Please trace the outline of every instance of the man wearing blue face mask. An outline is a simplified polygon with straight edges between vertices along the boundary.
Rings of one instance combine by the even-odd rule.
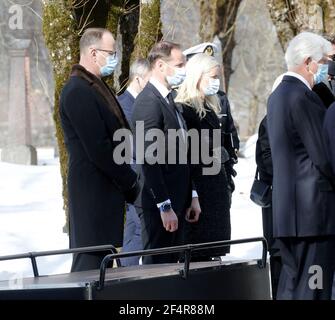
[[[187,159],[187,152],[186,148],[179,149],[179,143],[187,143],[186,126],[182,115],[174,103],[171,91],[173,86],[179,86],[185,78],[185,58],[178,44],[165,41],[161,41],[154,46],[148,56],[151,72],[151,77],[148,83],[135,101],[132,119],[136,139],[137,135],[136,125],[144,124],[144,131],[145,135],[153,129],[164,133],[164,163],[155,162],[154,156],[147,153],[152,142],[144,140],[144,147],[145,155],[144,159],[135,159],[138,164],[141,160],[140,169],[140,179],[144,185],[135,206],[141,220],[143,249],[150,249],[175,246],[183,243],[183,223],[186,217],[193,223],[198,222],[200,211],[197,194],[193,191],[193,200],[189,165],[178,161],[182,153]],[[147,256],[143,258],[143,264],[176,262],[179,257],[175,254],[167,254],[165,255]],[[179,140],[171,141],[167,138],[170,129],[180,130]],[[176,151],[176,163],[169,163],[168,155]]]
[[[138,195],[139,189],[137,175],[131,168],[129,163],[117,164],[114,158],[114,150],[118,144],[113,141],[113,135],[116,130],[130,127],[114,94],[109,88],[102,78],[112,74],[117,64],[117,57],[114,38],[110,32],[104,29],[86,29],[80,41],[80,63],[73,66],[71,74],[61,93],[60,104],[60,111],[65,143],[69,157],[68,168],[69,226],[70,247],[72,248],[112,244],[117,247],[122,246],[125,202],[133,203]],[[108,252],[74,254],[71,272],[81,271],[99,268],[103,258]]]
[[[322,128],[326,110],[320,98],[311,90],[322,69],[320,65],[327,62],[327,57],[331,51],[331,44],[320,36],[309,32],[302,32],[290,41],[285,54],[285,58],[288,69],[281,82],[269,97],[267,109],[267,127],[272,159],[273,177],[272,207],[273,211],[273,236],[277,242],[282,262],[282,267],[278,286],[277,299],[294,300],[315,300],[331,298],[335,263],[334,257],[335,243],[335,197],[334,178],[329,157],[329,145],[324,142],[322,135]],[[322,273],[319,283],[315,285],[313,278],[315,267]]]

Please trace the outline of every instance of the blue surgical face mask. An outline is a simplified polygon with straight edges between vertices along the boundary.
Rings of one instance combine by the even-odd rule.
[[[169,66],[174,69],[174,75],[172,76],[166,76],[166,80],[169,85],[170,86],[172,87],[181,85],[184,80],[185,80],[186,76],[186,72],[184,67],[180,68],[176,67],[173,67],[166,63]]]
[[[118,63],[118,59],[117,55],[111,56],[112,55],[108,55],[106,58],[106,63],[104,66],[100,67],[100,71],[101,77],[105,77],[110,75],[114,72],[116,67]]]
[[[219,91],[220,85],[220,79],[217,79],[209,78],[209,81],[207,86],[204,90],[204,95],[206,96],[210,96],[214,95]]]
[[[322,82],[327,79],[328,73],[328,64],[318,64],[318,69],[316,73],[314,75],[314,85]]]

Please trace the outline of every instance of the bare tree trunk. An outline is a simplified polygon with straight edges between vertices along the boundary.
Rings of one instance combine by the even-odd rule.
[[[138,1],[131,0],[127,1],[121,0],[115,1],[108,0],[104,1],[90,0],[46,0],[43,4],[43,33],[53,66],[55,85],[55,94],[54,117],[56,129],[56,135],[59,151],[63,189],[64,208],[66,215],[66,222],[65,230],[68,230],[68,205],[67,182],[67,165],[68,157],[64,142],[64,137],[60,122],[59,105],[60,92],[69,76],[72,65],[79,62],[79,39],[84,30],[89,27],[99,27],[108,28],[115,36],[119,28],[123,36],[123,49],[125,57],[129,56],[134,46],[132,45],[137,29],[138,13],[134,7],[138,6]],[[129,59],[125,59],[122,63],[120,79],[123,81],[128,78],[129,70]],[[120,22],[125,25],[118,28]],[[128,31],[131,35],[127,36]]]
[[[145,58],[151,50],[152,46],[162,38],[161,28],[160,11],[160,0],[140,0],[140,14],[138,28],[138,32],[135,41],[135,48],[131,59],[135,59],[140,57]]]
[[[119,80],[121,91],[126,87],[128,81],[129,75],[129,68],[131,61],[132,52],[134,51],[135,47],[135,40],[138,30],[140,10],[139,0],[130,0],[132,1],[127,1],[122,15],[120,16],[119,25],[120,26],[119,31],[122,38],[122,58],[121,73],[118,80]]]
[[[267,5],[272,19],[276,27],[279,40],[283,49],[285,50],[290,39],[301,31],[310,31],[322,34],[329,34],[334,33],[335,27],[335,10],[334,1],[330,0],[305,0],[301,1],[281,0],[267,0]]]
[[[68,207],[67,184],[67,177],[68,169],[67,167],[68,157],[64,142],[64,137],[60,122],[59,107],[59,100],[61,90],[70,73],[72,65],[78,61],[79,57],[79,41],[76,22],[72,15],[72,8],[68,1],[48,1],[44,3],[43,14],[43,32],[47,48],[49,49],[50,56],[53,66],[55,85],[55,102],[53,115],[55,123],[57,140],[59,149],[60,163],[60,167],[63,185],[62,191],[64,203],[64,208],[66,215],[66,225],[65,230],[68,231]]]
[[[201,20],[200,35],[203,41],[212,41],[215,35],[217,35],[221,43],[222,49],[222,60],[224,68],[225,89],[228,90],[230,76],[233,71],[231,67],[232,53],[235,46],[234,35],[236,17],[241,0],[201,0],[200,6]]]

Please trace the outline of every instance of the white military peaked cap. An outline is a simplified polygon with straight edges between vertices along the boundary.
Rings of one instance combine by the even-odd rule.
[[[200,44],[199,44],[190,48],[186,49],[183,53],[186,57],[188,59],[192,57],[194,55],[200,53],[205,53],[211,56],[215,56],[214,55],[217,51],[218,50],[216,45],[213,43],[209,42],[205,42]]]

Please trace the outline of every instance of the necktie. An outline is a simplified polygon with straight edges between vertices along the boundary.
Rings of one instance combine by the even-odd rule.
[[[172,106],[176,113],[177,118],[180,126],[182,129],[187,130],[187,127],[183,117],[181,113],[182,113],[182,108],[177,106],[176,105],[173,99],[173,97],[172,92],[170,92],[167,97],[169,102],[170,106]]]

